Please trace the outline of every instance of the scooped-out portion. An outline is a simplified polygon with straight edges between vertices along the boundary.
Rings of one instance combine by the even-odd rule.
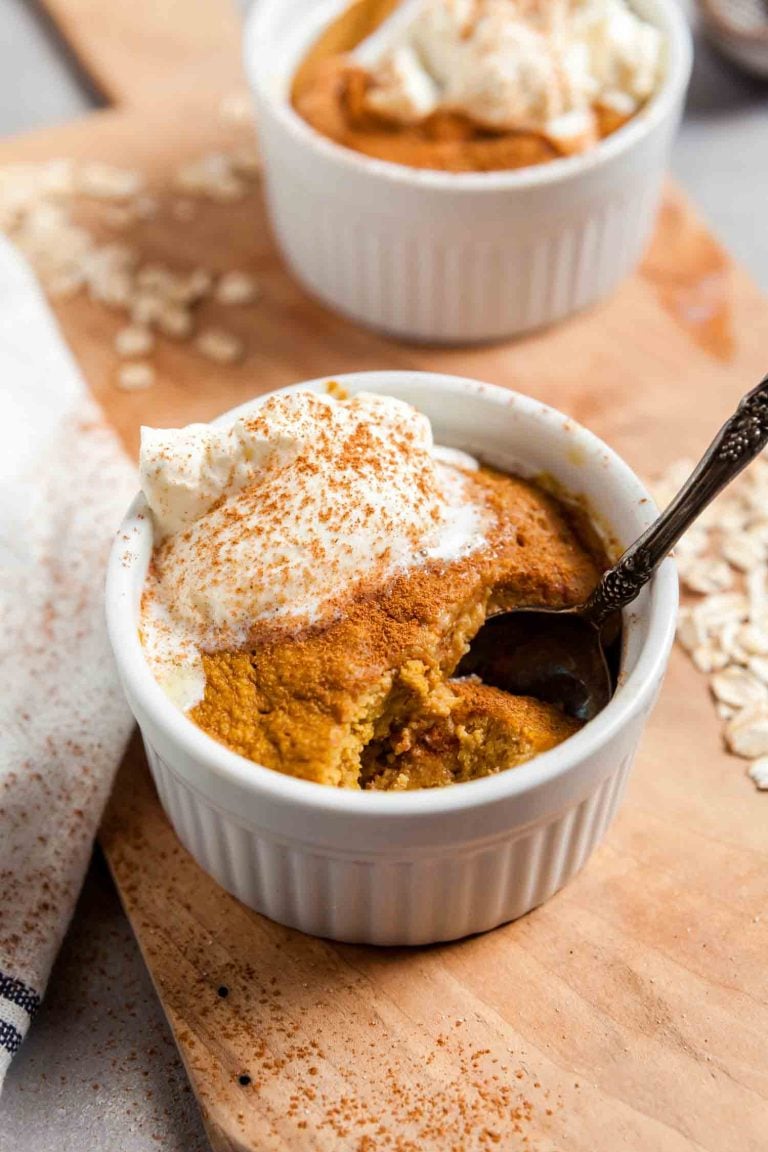
[[[362,393],[348,399],[332,386],[328,395],[303,390],[275,395],[246,408],[228,425],[144,432],[141,481],[154,519],[155,549],[143,596],[141,635],[147,659],[159,684],[198,727],[243,757],[277,771],[337,788],[396,790],[444,786],[511,769],[566,740],[580,725],[547,703],[513,696],[454,673],[472,638],[490,613],[518,606],[566,606],[587,599],[605,564],[584,539],[565,505],[535,483],[485,467],[464,453],[435,446],[429,421],[409,405],[391,397]]]

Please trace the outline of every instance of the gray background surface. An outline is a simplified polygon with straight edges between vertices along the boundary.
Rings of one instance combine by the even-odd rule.
[[[97,850],[69,934],[53,974],[45,1004],[6,1081],[0,1124],[0,1152],[204,1152],[207,1146],[197,1109],[161,1010],[102,859]],[[768,182],[768,85],[740,74],[698,37],[695,68],[685,121],[674,153],[673,172],[693,196],[719,236],[764,288],[768,289],[768,227],[766,223],[766,186]],[[42,16],[28,0],[0,0],[0,133],[7,134],[52,124],[80,115],[98,101]]]

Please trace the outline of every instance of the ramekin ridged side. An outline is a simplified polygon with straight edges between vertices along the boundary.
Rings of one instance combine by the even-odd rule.
[[[608,707],[576,736],[520,768],[454,787],[406,793],[365,793],[324,787],[275,772],[241,758],[207,736],[173,706],[155,682],[143,656],[137,629],[140,597],[152,549],[152,523],[142,497],[137,497],[118,534],[109,566],[106,616],[127,699],[139,724],[161,802],[182,843],[206,871],[245,904],[278,921],[316,935],[371,944],[424,944],[486,930],[535,908],[566,883],[600,841],[617,808],[645,724],[661,684],[675,629],[677,586],[673,564],[667,561],[626,617],[621,683]],[[551,475],[586,503],[621,545],[633,539],[651,520],[655,508],[637,478],[603,443],[561,414],[519,394],[460,378],[408,372],[384,372],[335,377],[349,391],[385,391],[415,404],[431,419],[438,441],[473,452],[499,468]],[[324,388],[325,380],[296,387]]]
[[[322,138],[295,114],[286,99],[287,80],[317,29],[344,5],[337,0],[254,0],[245,40],[246,66],[255,94],[270,216],[280,248],[298,280],[323,301],[357,321],[401,337],[423,341],[475,342],[512,336],[552,323],[605,297],[635,267],[649,238],[673,139],[680,118],[691,65],[690,32],[674,0],[636,0],[637,9],[661,28],[668,44],[667,74],[659,93],[634,120],[587,155],[511,172],[460,174],[411,169],[363,157]]]
[[[182,843],[205,871],[230,893],[275,921],[321,937],[380,945],[423,945],[482,932],[518,917],[545,901],[572,879],[602,838],[618,807],[632,761],[632,750],[627,751],[618,768],[584,798],[555,817],[510,834],[499,841],[443,856],[390,859],[354,859],[275,838],[265,829],[255,829],[201,797],[145,740],[148,760],[161,802]]]

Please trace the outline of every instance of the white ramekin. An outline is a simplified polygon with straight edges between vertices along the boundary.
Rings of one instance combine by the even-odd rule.
[[[171,704],[148,670],[137,633],[139,601],[152,549],[152,525],[143,495],[133,502],[117,535],[110,562],[106,596],[109,632],[127,698],[140,726],[161,802],[179,837],[203,869],[246,904],[280,922],[323,937],[380,944],[423,944],[483,931],[521,915],[548,898],[579,869],[602,836],[617,807],[643,727],[660,687],[674,634],[678,585],[672,561],[667,561],[626,616],[621,684],[606,710],[565,744],[512,771],[453,787],[397,794],[338,790],[286,776],[243,759],[207,736]],[[380,372],[336,377],[346,390],[386,392],[413,403],[431,419],[438,442],[465,449],[498,468],[531,474],[546,473],[587,502],[601,528],[623,547],[636,537],[656,512],[651,499],[629,467],[593,435],[558,412],[520,394],[457,377],[409,372]],[[323,389],[328,378],[295,387]]]
[[[280,248],[298,280],[317,297],[353,319],[398,336],[422,341],[469,342],[507,337],[551,323],[584,308],[609,293],[637,263],[649,237],[672,142],[681,113],[692,61],[690,32],[676,0],[633,0],[634,7],[662,30],[668,46],[666,76],[658,94],[636,118],[588,154],[511,172],[459,174],[417,170],[365,157],[329,141],[308,126],[291,108],[287,95],[292,74],[314,37],[350,0],[255,0],[245,29],[245,65],[255,94],[270,216]]]

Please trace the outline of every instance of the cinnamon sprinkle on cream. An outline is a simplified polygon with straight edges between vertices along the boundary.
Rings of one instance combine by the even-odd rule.
[[[436,458],[429,421],[409,405],[389,397],[362,393],[349,400],[303,391],[274,396],[245,410],[227,427],[192,426],[179,430],[142,430],[142,486],[154,516],[157,544],[144,607],[144,644],[157,676],[190,703],[200,691],[199,652],[243,647],[266,629],[301,629],[328,621],[365,588],[380,587],[398,573],[433,562],[456,560],[484,546],[492,513],[472,500],[464,468]]]

